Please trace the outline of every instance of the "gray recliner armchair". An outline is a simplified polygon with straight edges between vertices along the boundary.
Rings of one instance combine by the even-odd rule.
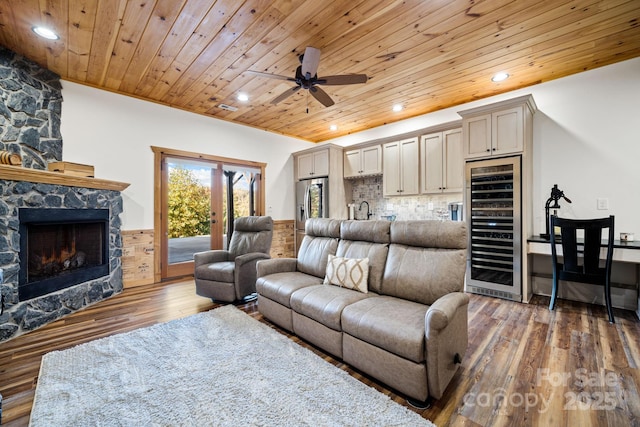
[[[196,293],[201,296],[210,298],[215,301],[232,302],[239,300],[248,300],[255,297],[256,287],[256,264],[258,260],[268,259],[272,241],[273,227],[273,219],[268,216],[237,217],[234,222],[234,229],[228,250],[211,250],[194,254]]]

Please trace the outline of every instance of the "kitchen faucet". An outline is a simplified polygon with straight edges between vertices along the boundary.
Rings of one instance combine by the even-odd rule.
[[[372,217],[373,215],[370,211],[370,207],[368,202],[367,201],[363,201],[360,203],[359,210],[360,211],[362,211],[362,208],[363,204],[366,204],[367,208],[367,220],[370,219],[371,215]]]

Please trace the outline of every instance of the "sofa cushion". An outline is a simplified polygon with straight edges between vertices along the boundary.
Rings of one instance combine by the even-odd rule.
[[[327,219],[321,218],[314,218],[306,221],[305,228],[305,234],[298,252],[297,261],[297,270],[301,272],[319,277],[324,279],[327,260],[329,254],[335,255],[338,244],[338,240],[340,231],[340,220]]]
[[[374,292],[380,292],[385,262],[387,257],[390,238],[390,221],[360,221],[350,220],[341,222],[340,235],[341,239],[338,244],[336,255],[341,257],[350,258],[369,258],[368,289]]]
[[[391,223],[390,230],[390,242],[410,246],[430,248],[453,249],[466,249],[467,245],[467,228],[465,222],[444,221],[416,220],[414,221],[396,221]]]
[[[343,332],[392,353],[418,363],[425,361],[425,316],[428,306],[414,302],[386,296],[377,296],[364,299],[346,306],[342,313],[341,323]]]
[[[272,274],[258,278],[256,282],[256,289],[258,293],[269,299],[277,302],[286,307],[291,307],[290,302],[291,295],[297,290],[309,286],[322,284],[323,280],[318,277],[299,272],[284,272]]]
[[[381,294],[388,295],[424,304],[431,305],[439,298],[449,293],[463,291],[466,262],[466,249],[455,250],[423,248],[395,244],[391,244],[384,271]]]
[[[221,282],[233,283],[234,281],[235,261],[226,261],[224,262],[218,262],[211,264],[207,264],[196,267],[195,272],[195,277],[206,280]]]
[[[373,294],[365,294],[344,288],[333,286],[320,285],[307,287],[294,292],[291,297],[291,308],[296,312],[312,319],[336,331],[341,331],[341,315],[344,308],[348,305],[366,298]]]
[[[325,285],[334,285],[358,291],[364,293],[368,293],[368,288],[367,284],[369,269],[369,258],[347,258],[339,257],[329,254],[324,282]]]
[[[388,244],[390,241],[390,226],[391,222],[387,221],[372,221],[350,220],[346,220],[341,222],[340,231],[340,238],[343,240],[359,241],[377,243]]]

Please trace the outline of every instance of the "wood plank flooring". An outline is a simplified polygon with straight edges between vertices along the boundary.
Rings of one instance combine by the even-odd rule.
[[[441,426],[640,426],[640,323],[632,311],[615,310],[616,324],[608,324],[604,307],[560,300],[554,312],[547,310],[548,298],[537,297],[528,305],[471,294],[469,313],[469,346],[461,367],[443,397],[426,410],[412,409]],[[3,396],[3,426],[27,426],[42,355],[53,350],[60,350],[98,338],[190,315],[217,307],[210,300],[196,296],[193,279],[127,289],[121,294],[28,334],[0,344],[0,392]],[[403,405],[410,407],[403,397],[323,352],[273,325],[261,316],[254,301],[238,307]]]

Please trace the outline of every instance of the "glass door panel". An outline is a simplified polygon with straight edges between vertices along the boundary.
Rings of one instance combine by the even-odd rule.
[[[220,200],[220,169],[217,164],[186,159],[166,157],[163,170],[166,174],[165,208],[166,212],[164,224],[166,237],[164,244],[163,277],[176,277],[193,273],[193,254],[205,250],[222,248],[222,240],[221,225],[218,220],[220,216],[220,209],[216,200]]]

